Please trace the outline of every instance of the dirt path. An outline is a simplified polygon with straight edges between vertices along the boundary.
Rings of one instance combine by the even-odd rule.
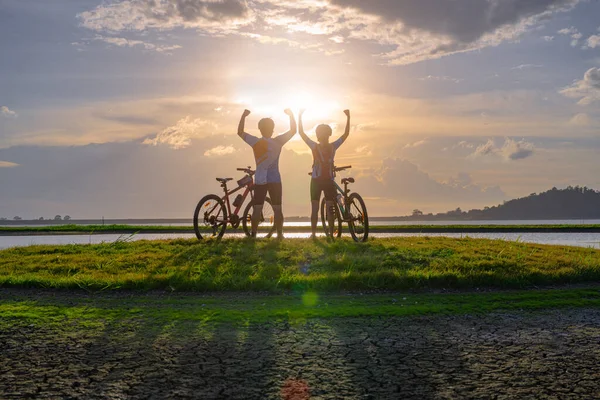
[[[350,318],[311,320],[295,323],[257,324],[240,327],[225,325],[212,328],[189,324],[183,321],[165,326],[150,321],[107,323],[99,327],[66,326],[51,330],[25,325],[4,324],[0,332],[0,397],[4,399],[20,398],[129,399],[195,398],[202,399],[398,399],[403,398],[426,399],[600,399],[600,309],[535,313],[499,314],[484,316],[398,318]]]

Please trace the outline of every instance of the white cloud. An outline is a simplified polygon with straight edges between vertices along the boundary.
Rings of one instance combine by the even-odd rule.
[[[592,121],[589,115],[585,113],[579,113],[575,115],[569,120],[570,125],[581,126],[589,126],[592,122]]]
[[[499,152],[503,157],[506,161],[513,160],[519,160],[527,158],[534,154],[534,145],[524,140],[516,141],[507,137],[503,146]]]
[[[153,138],[148,138],[144,140],[143,144],[152,145],[165,144],[174,149],[182,149],[190,146],[193,138],[204,136],[208,133],[212,133],[217,126],[212,122],[199,119],[192,120],[190,116],[188,116],[178,121],[176,125],[166,128]]]
[[[78,51],[84,51],[87,46],[93,41],[100,41],[113,46],[122,47],[127,47],[131,48],[136,47],[140,47],[148,51],[154,51],[159,53],[170,54],[171,51],[182,48],[180,45],[167,45],[150,43],[145,41],[124,38],[122,37],[116,37],[97,35],[91,39],[84,39],[80,42],[74,42],[70,44],[76,47]]]
[[[410,148],[414,148],[422,146],[428,143],[428,141],[427,139],[423,139],[415,142],[406,144],[403,148],[406,149]]]
[[[380,55],[385,62],[392,65],[407,64],[460,52],[471,51],[517,39],[523,34],[559,12],[569,11],[582,0],[514,0],[492,1],[468,0],[405,0],[401,2],[389,0],[302,0],[295,1],[283,0],[114,0],[78,15],[82,27],[101,32],[164,30],[179,28],[193,28],[204,34],[218,35],[241,34],[266,43],[280,43],[287,32],[299,34],[302,49],[311,45],[342,44],[352,40],[370,41],[392,50]],[[323,53],[334,54],[343,50],[325,49]],[[270,32],[272,39],[265,39],[266,32]]]
[[[578,31],[575,27],[571,26],[570,28],[564,28],[556,32],[559,34],[564,35],[569,35],[577,34],[578,32]]]
[[[600,35],[592,35],[587,39],[586,44],[587,47],[592,48],[600,47]]]
[[[458,147],[470,149],[474,148],[474,144],[468,142],[463,140],[456,144],[457,145],[452,146],[452,148],[456,148]]]
[[[514,161],[527,158],[533,155],[534,151],[534,145],[524,140],[517,141],[510,138],[506,138],[503,147],[497,147],[494,140],[490,139],[484,144],[477,147],[474,153],[472,153],[470,157],[480,157],[492,155],[499,155],[506,161]]]
[[[426,81],[446,81],[450,82],[459,83],[463,81],[463,79],[455,78],[447,76],[438,76],[428,75],[428,76],[420,78],[419,79],[419,80]]]
[[[19,164],[11,162],[5,161],[0,161],[0,168],[11,168],[19,166]]]
[[[497,151],[494,141],[490,139],[488,139],[488,141],[484,144],[477,147],[475,151],[472,155],[475,156],[484,156],[490,154],[492,154]]]
[[[373,153],[369,146],[365,145],[361,146],[360,146],[355,149],[356,153],[357,153],[364,156],[371,156]]]
[[[220,1],[204,0],[191,1],[187,0],[124,0],[101,4],[92,10],[81,13],[77,15],[82,26],[91,30],[116,32],[125,31],[143,31],[149,29],[171,29],[179,27],[200,29],[223,33],[231,30],[235,30],[238,25],[244,25],[250,21],[250,11],[245,0],[224,0]]]
[[[236,152],[236,150],[233,146],[229,145],[230,146],[224,146],[220,145],[215,147],[208,150],[204,153],[204,156],[209,157],[219,156],[223,156],[232,154]]]
[[[18,117],[18,115],[15,111],[11,110],[6,106],[1,106],[0,109],[0,113],[3,117],[10,118],[14,118]]]
[[[356,130],[360,132],[365,132],[372,131],[376,130],[379,125],[379,122],[369,122],[365,123],[359,124],[356,126]]]
[[[535,69],[544,67],[543,65],[533,64],[523,64],[510,68],[513,70]]]
[[[570,28],[564,28],[558,31],[557,33],[562,35],[569,36],[571,37],[572,41],[571,40],[571,45],[572,47],[576,47],[578,45],[579,41],[583,36],[575,27],[571,26]]]
[[[543,36],[542,39],[548,42],[550,42],[554,40],[554,36]]]
[[[560,93],[571,98],[580,98],[578,104],[583,105],[588,105],[600,100],[600,68],[594,67],[585,72],[583,79],[574,82],[572,85],[561,90]]]

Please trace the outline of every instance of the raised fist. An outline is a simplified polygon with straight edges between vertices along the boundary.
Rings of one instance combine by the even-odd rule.
[[[284,113],[289,116],[293,116],[293,113],[291,109],[288,108],[284,110]]]
[[[347,109],[345,111],[344,109],[344,114],[349,117],[350,117],[350,111],[351,110]]]
[[[242,116],[245,117],[246,117],[251,114],[251,111],[247,109],[245,109]]]

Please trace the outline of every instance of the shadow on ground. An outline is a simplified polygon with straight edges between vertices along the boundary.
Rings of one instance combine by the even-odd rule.
[[[52,327],[25,323],[21,320],[5,320],[0,325],[0,398],[139,399],[146,398],[197,399],[397,399],[401,398],[428,399],[534,398],[593,399],[600,396],[599,368],[600,362],[600,310],[580,309],[529,313],[496,314],[484,316],[392,317],[308,319],[292,319],[269,323],[220,324],[177,319],[159,321],[144,317],[144,311],[137,318],[101,320],[86,324],[75,321]],[[53,300],[46,297],[43,302],[50,304]]]

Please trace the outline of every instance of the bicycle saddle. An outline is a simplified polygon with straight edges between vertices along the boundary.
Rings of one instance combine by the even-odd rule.
[[[355,182],[354,178],[350,177],[351,178],[343,178],[342,180],[342,184],[350,183],[354,183]]]
[[[232,178],[216,178],[217,181],[223,184],[232,180],[234,179]]]

